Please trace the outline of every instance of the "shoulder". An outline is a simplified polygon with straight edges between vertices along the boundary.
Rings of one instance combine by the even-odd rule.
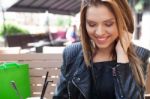
[[[74,43],[70,45],[66,46],[66,48],[65,48],[63,53],[66,57],[67,55],[67,58],[69,58],[73,57],[79,53],[82,49],[81,44],[80,42],[76,42],[78,43]]]
[[[150,50],[147,49],[137,45],[133,45],[135,49],[136,53],[143,62],[149,61],[148,60],[148,59],[150,56]]]
[[[149,60],[150,56],[150,51],[147,49],[140,46],[134,45],[136,52],[137,56],[142,60],[143,63],[142,66],[145,77],[147,75],[148,65]]]
[[[78,43],[74,43],[71,45],[66,46],[66,47],[63,52],[63,64],[61,68],[63,71],[65,73],[68,67],[71,68],[73,63],[75,62],[77,57],[81,55],[82,55],[82,47],[80,42],[76,42]]]

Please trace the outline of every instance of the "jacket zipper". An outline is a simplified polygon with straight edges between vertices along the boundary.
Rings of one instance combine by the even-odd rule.
[[[70,82],[69,81],[67,86],[68,90],[69,99],[71,99],[70,89],[69,86]]]
[[[76,86],[85,98],[86,99],[86,97],[80,88],[76,85],[74,81],[72,79],[72,82],[75,86],[75,88]]]
[[[112,67],[112,72],[115,79],[119,87],[120,92],[119,90],[120,96],[122,99],[124,97],[123,92],[123,91],[120,81],[117,76],[116,70],[115,66],[113,69]]]

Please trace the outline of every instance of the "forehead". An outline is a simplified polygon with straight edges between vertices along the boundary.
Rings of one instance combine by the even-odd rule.
[[[112,12],[107,6],[103,5],[99,5],[97,6],[89,6],[87,9],[86,15],[86,19],[90,19],[97,20],[103,19],[106,20],[104,19],[114,18],[114,16]]]

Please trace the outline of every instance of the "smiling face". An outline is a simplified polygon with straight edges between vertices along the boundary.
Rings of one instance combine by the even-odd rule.
[[[118,37],[118,32],[116,20],[114,15],[113,14],[106,6],[102,5],[97,5],[99,6],[92,6],[88,7],[86,14],[86,29],[88,34],[91,39],[92,40],[93,40],[98,49],[108,49],[106,48],[112,49],[113,45],[114,45],[115,41]]]

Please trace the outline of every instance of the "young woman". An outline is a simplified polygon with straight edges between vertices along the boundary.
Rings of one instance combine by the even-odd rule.
[[[81,20],[80,29],[81,43],[76,43],[69,46],[64,50],[63,57],[63,63],[61,69],[61,73],[60,80],[57,86],[53,99],[144,99],[144,92],[145,86],[144,77],[142,69],[142,64],[140,60],[137,56],[134,49],[131,43],[131,33],[133,33],[134,28],[132,15],[130,9],[128,5],[127,0],[82,0],[81,9]],[[142,48],[138,48],[138,52],[144,52]],[[140,57],[143,57],[144,53],[139,53]],[[148,58],[140,58],[145,60]]]

